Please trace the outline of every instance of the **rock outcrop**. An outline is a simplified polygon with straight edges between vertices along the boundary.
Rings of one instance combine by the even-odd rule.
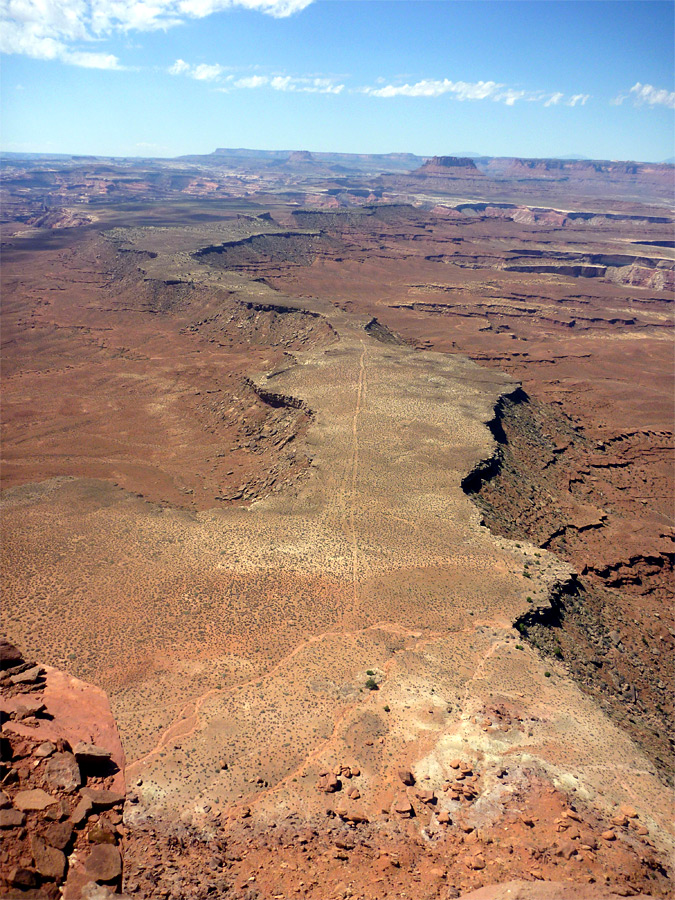
[[[107,885],[113,892],[121,886],[122,856],[119,846],[124,832],[121,814],[125,796],[124,754],[105,692],[51,667],[37,665],[24,659],[17,648],[4,639],[0,643],[0,714],[2,718],[2,791],[0,795],[0,826],[3,836],[3,851],[0,857],[0,896],[73,900],[96,897],[97,884]]]

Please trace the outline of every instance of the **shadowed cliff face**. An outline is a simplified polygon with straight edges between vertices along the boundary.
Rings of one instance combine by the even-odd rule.
[[[562,660],[583,688],[593,694],[631,736],[645,749],[668,781],[672,778],[675,747],[669,733],[674,711],[668,676],[669,660],[675,648],[675,624],[669,611],[674,558],[671,538],[650,539],[648,527],[640,531],[636,517],[627,517],[623,499],[627,484],[646,481],[639,474],[641,460],[659,456],[667,469],[670,452],[666,434],[628,434],[608,447],[587,440],[567,417],[524,395],[515,401],[506,397],[500,405],[495,430],[499,445],[489,467],[464,483],[492,531],[516,540],[526,539],[571,561],[579,574],[569,589],[561,593],[550,616],[525,616],[520,632],[551,656]],[[657,482],[649,486],[656,495],[661,491]]]

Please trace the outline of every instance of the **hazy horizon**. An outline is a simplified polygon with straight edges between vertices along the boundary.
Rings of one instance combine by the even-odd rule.
[[[411,151],[399,150],[374,153],[364,153],[358,150],[333,151],[329,150],[317,150],[307,147],[284,148],[228,147],[221,146],[202,154],[181,154],[170,156],[139,154],[119,155],[92,153],[88,154],[59,150],[50,152],[34,151],[17,151],[0,148],[0,155],[10,156],[81,159],[122,160],[156,160],[165,161],[180,160],[188,157],[213,155],[220,151],[228,151],[234,153],[267,154],[290,154],[298,152],[306,152],[318,156],[354,156],[391,157],[409,155],[415,156],[420,159],[429,159],[436,155],[454,158],[485,159],[512,158],[535,159],[552,159],[568,162],[580,161],[589,162],[632,163],[661,165],[675,165],[675,158],[646,160],[647,159],[593,158],[583,155],[568,154],[543,157],[526,157],[506,156],[470,151],[449,151],[441,153],[415,153]]]

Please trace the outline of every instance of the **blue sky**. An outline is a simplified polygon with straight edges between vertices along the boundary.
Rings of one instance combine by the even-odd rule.
[[[405,150],[423,155],[474,152],[489,155],[558,156],[577,154],[594,158],[660,160],[674,156],[674,5],[670,2],[612,2],[599,0],[504,2],[449,0],[87,0],[0,0],[4,108],[1,140],[3,150],[139,156],[171,156],[229,147],[375,153]]]

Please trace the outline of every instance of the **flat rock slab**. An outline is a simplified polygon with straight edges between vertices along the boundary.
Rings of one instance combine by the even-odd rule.
[[[97,764],[105,764],[110,760],[112,755],[111,751],[91,743],[79,742],[74,746],[74,754],[79,763],[83,763],[91,767]]]
[[[31,789],[33,790],[22,791],[18,792],[14,799],[14,804],[16,808],[22,811],[41,811],[58,802],[57,798],[52,796],[42,789]]]
[[[108,790],[102,790],[84,787],[80,792],[82,798],[91,802],[94,808],[102,809],[111,807],[119,803],[123,802],[125,798],[123,794]]]
[[[24,684],[35,683],[43,673],[43,669],[39,665],[15,675],[10,676],[11,683],[15,685],[20,684]]]

